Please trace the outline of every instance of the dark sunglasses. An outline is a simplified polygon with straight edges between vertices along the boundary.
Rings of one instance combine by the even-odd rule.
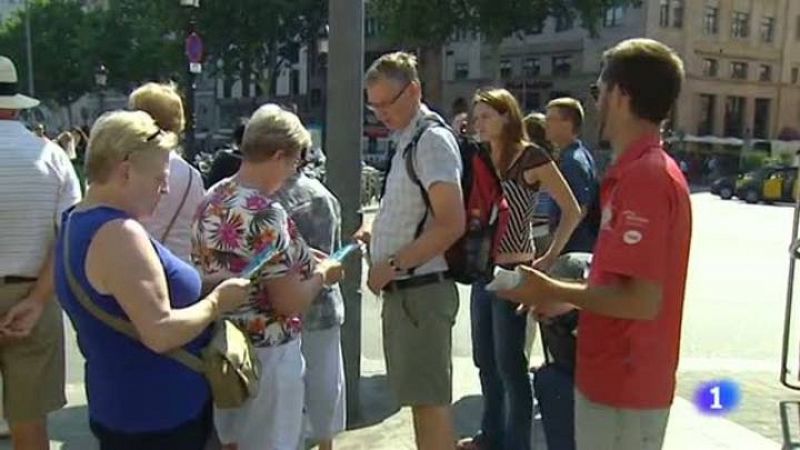
[[[599,86],[595,83],[594,83],[589,86],[589,92],[591,96],[594,100],[596,102],[599,100],[600,90]]]
[[[155,139],[160,135],[162,134],[163,130],[162,130],[159,128],[158,130],[146,138],[146,142],[150,142]]]

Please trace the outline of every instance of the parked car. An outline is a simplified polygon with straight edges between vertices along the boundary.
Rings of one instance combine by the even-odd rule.
[[[728,200],[734,196],[736,189],[736,183],[738,176],[734,175],[729,175],[727,176],[723,176],[713,181],[711,185],[711,193],[718,196],[723,199]]]
[[[794,202],[797,198],[798,190],[798,167],[788,166],[767,166],[747,173],[739,178],[736,182],[735,196],[749,203],[784,201]]]

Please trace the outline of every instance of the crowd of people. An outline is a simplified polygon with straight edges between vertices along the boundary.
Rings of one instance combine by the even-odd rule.
[[[543,113],[524,114],[514,96],[503,88],[477,90],[469,112],[448,122],[425,105],[415,57],[401,51],[380,56],[365,73],[367,106],[393,133],[394,149],[377,215],[354,235],[366,248],[368,288],[381,299],[384,352],[389,386],[400,405],[411,408],[416,445],[419,450],[530,450],[534,396],[540,400],[549,449],[660,449],[674,392],[691,223],[688,189],[679,167],[664,151],[659,128],[678,96],[684,76],[682,62],[672,50],[652,39],[625,40],[605,53],[602,73],[592,88],[603,136],[612,146],[615,159],[601,184],[592,152],[581,139],[585,107],[573,98],[552,99]],[[18,120],[19,112],[39,102],[16,92],[16,71],[11,59],[0,59],[0,189],[0,373],[4,390],[3,409],[15,450],[42,450],[48,447],[47,416],[65,405],[63,309],[75,330],[84,359],[90,427],[102,449],[200,450],[215,438],[224,450],[298,450],[306,441],[328,450],[345,426],[345,383],[340,339],[345,307],[338,284],[344,275],[341,261],[330,256],[342,246],[340,206],[335,196],[304,168],[313,162],[310,134],[294,112],[275,104],[262,105],[237,130],[235,147],[219,158],[209,181],[181,157],[180,138],[184,128],[183,103],[173,84],[147,83],[130,93],[128,110],[107,112],[96,121],[88,137],[70,130],[51,142],[29,131]],[[452,415],[452,331],[461,300],[446,255],[470,227],[462,175],[470,169],[460,150],[465,137],[479,141],[500,185],[509,220],[491,254],[495,266],[518,273],[520,284],[497,291],[485,279],[472,284],[470,303],[473,355],[484,399],[480,427],[472,437],[457,442]],[[200,358],[210,343],[214,324],[224,317],[247,336],[258,368],[257,393],[234,408],[216,406],[207,377],[177,359],[176,349]],[[531,384],[529,355],[532,335],[538,325],[548,359]],[[268,250],[270,257],[251,277],[242,274],[246,266]],[[119,332],[118,321],[133,325],[134,334]]]

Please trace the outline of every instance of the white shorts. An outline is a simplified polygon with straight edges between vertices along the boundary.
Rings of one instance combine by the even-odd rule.
[[[615,408],[590,401],[575,388],[575,431],[577,450],[661,450],[663,443],[670,411],[670,408],[641,410]]]
[[[262,364],[259,395],[236,409],[214,409],[214,420],[217,433],[222,444],[238,443],[238,450],[297,450],[302,438],[304,391],[303,377],[305,368],[299,338],[288,343],[275,347],[261,347],[255,349]]]
[[[331,439],[344,430],[346,425],[345,412],[346,404],[345,381],[341,345],[341,329],[339,325],[325,330],[304,331],[302,337],[302,350],[306,363],[305,393],[306,397],[305,421],[306,425],[305,434],[306,438],[318,441]]]

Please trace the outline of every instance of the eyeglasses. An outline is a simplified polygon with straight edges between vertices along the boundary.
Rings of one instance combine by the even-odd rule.
[[[590,85],[589,90],[590,95],[591,95],[595,102],[599,101],[600,91],[600,90],[599,86],[595,83],[594,83]]]
[[[384,111],[389,108],[393,106],[400,98],[405,92],[411,84],[411,82],[407,82],[404,86],[390,101],[380,104],[373,104],[367,103],[367,108],[373,112]]]

